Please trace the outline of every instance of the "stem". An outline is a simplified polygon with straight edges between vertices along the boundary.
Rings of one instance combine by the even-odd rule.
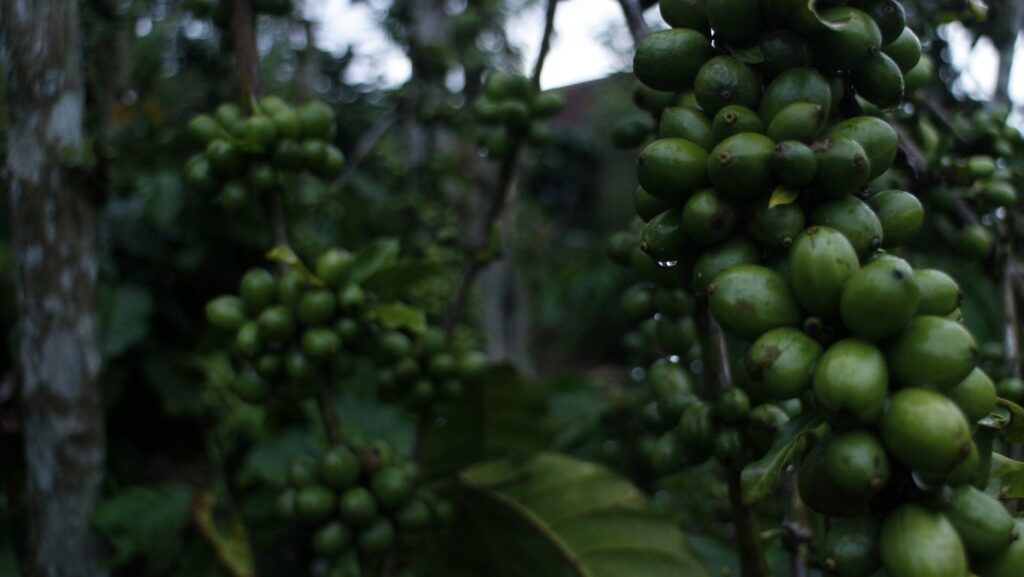
[[[785,476],[785,488],[790,497],[790,510],[786,520],[783,525],[783,536],[784,542],[791,555],[791,577],[809,577],[809,559],[810,551],[809,544],[813,539],[813,532],[810,527],[806,508],[800,498],[796,485],[796,476],[792,472]]]
[[[539,50],[539,53],[531,77],[534,87],[539,90],[540,86],[540,79],[543,68],[550,49],[551,39],[554,30],[555,18],[557,8],[559,0],[548,0],[546,9],[545,20],[545,26]]]
[[[1010,78],[1015,56],[1016,41],[1018,37],[1018,32],[1024,25],[1024,6],[1019,2],[1012,2],[1008,1],[1003,4],[1004,10],[1001,15],[1000,22],[1003,28],[990,36],[996,45],[998,52],[998,69],[997,82],[994,94],[993,101],[998,104],[1007,105],[1012,104],[1009,95]]]
[[[335,446],[343,443],[343,437],[338,416],[334,410],[330,395],[330,381],[329,377],[324,377],[321,381],[318,388],[317,401],[324,427],[330,445]]]
[[[1008,245],[1004,257],[1004,261],[1001,273],[1001,291],[1003,314],[1003,336],[1005,367],[1005,377],[1021,377],[1021,366],[1020,343],[1018,331],[1018,317],[1014,287],[1014,267],[1011,250]]]
[[[455,328],[461,319],[468,300],[469,293],[477,276],[492,260],[483,256],[488,247],[492,231],[503,210],[514,183],[523,140],[517,137],[510,152],[503,158],[495,191],[487,211],[479,237],[467,250],[467,264],[447,318],[445,327],[447,338],[451,339]]]
[[[635,46],[638,46],[645,36],[649,33],[649,29],[643,16],[643,10],[640,4],[635,0],[619,0],[624,16]]]
[[[961,143],[968,144],[972,144],[974,139],[960,131],[958,127],[946,109],[929,94],[925,93],[919,93],[918,97],[918,101],[926,107]]]
[[[752,508],[743,502],[740,478],[741,470],[737,468],[726,468],[726,474],[730,505],[741,564],[741,577],[770,577],[766,556],[760,539],[756,516]],[[709,398],[733,387],[733,381],[729,359],[728,346],[723,330],[706,306],[701,305],[696,312],[703,353],[706,391]]]
[[[287,223],[282,200],[276,188],[271,188],[265,194],[264,201],[270,224],[274,246],[288,245]]]
[[[740,476],[740,469],[729,469],[727,473],[728,490],[732,513],[736,541],[740,555],[741,569],[740,577],[770,577],[771,574],[759,535],[757,519],[753,509],[743,503]]]
[[[363,134],[353,150],[352,156],[348,163],[345,171],[338,179],[335,185],[336,190],[343,188],[356,172],[361,165],[386,134],[398,121],[397,116],[389,116],[380,120]]]
[[[258,49],[257,45],[255,12],[251,0],[232,0],[232,28],[236,71],[239,84],[239,97],[242,110],[247,117],[253,113],[253,101],[261,90]],[[270,222],[273,245],[288,245],[288,240],[286,219],[281,199],[276,189],[269,189],[264,196],[264,204]]]
[[[962,198],[957,198],[954,202],[953,207],[954,211],[964,224],[976,226],[981,226],[981,221],[977,215],[966,203]]]
[[[255,12],[251,0],[233,0],[232,9],[232,29],[234,45],[236,70],[238,77],[241,104],[244,114],[249,115],[252,111],[252,99],[260,93],[260,82],[259,57],[256,39],[256,21]]]
[[[707,307],[703,306],[697,310],[698,327],[701,337],[701,344],[704,349],[705,383],[709,394],[725,391],[733,387],[733,380],[729,358],[728,345],[723,331]]]
[[[916,142],[905,128],[899,124],[891,125],[897,132],[899,139],[899,150],[903,155],[908,166],[911,169],[914,182],[918,181],[922,175],[926,175],[928,170],[928,162],[924,154]]]
[[[467,263],[447,317],[445,323],[446,338],[450,341],[456,328],[464,313],[470,292],[477,276],[493,259],[483,257],[489,245],[493,229],[504,209],[514,184],[523,147],[524,134],[517,134],[508,153],[503,158],[494,192],[487,210],[479,236],[471,243],[466,252]],[[545,28],[537,59],[531,78],[534,86],[539,87],[540,79],[547,56],[550,50],[550,39],[554,32],[554,23],[558,0],[548,0],[545,18]]]

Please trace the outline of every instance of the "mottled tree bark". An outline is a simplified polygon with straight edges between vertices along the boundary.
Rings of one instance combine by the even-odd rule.
[[[1010,79],[1015,54],[1016,42],[1019,32],[1024,25],[1024,3],[1017,1],[1010,0],[1001,5],[997,14],[1000,23],[991,37],[999,54],[997,78],[997,83],[994,95],[995,102],[1005,104],[1011,104],[1009,93]]]
[[[29,518],[27,573],[34,577],[75,577],[103,575],[97,542],[91,530],[91,514],[101,487],[105,457],[102,413],[97,378],[101,364],[97,341],[95,211],[83,178],[62,165],[61,158],[76,157],[85,145],[83,134],[84,93],[78,3],[58,0],[3,0],[2,22],[6,64],[9,114],[7,176],[19,317],[19,354],[24,422]]]

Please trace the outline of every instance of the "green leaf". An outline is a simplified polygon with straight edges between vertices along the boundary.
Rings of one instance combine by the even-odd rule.
[[[94,525],[97,532],[110,543],[111,556],[109,562],[115,568],[139,557],[170,559],[175,549],[180,546],[180,535],[187,525],[189,518],[189,509],[193,496],[192,488],[175,484],[129,487],[102,501],[97,507],[94,514]]]
[[[400,247],[398,241],[394,239],[379,239],[370,243],[357,252],[349,279],[356,283],[361,283],[383,270],[397,263]]]
[[[232,515],[227,526],[223,527],[215,516],[216,503],[213,492],[204,490],[196,500],[195,515],[196,526],[213,550],[216,557],[232,577],[252,577],[255,573],[254,556],[245,524],[237,514]]]
[[[790,422],[783,428],[768,454],[759,460],[746,466],[741,473],[741,489],[744,503],[751,504],[759,501],[770,495],[778,485],[779,478],[788,466],[802,458],[808,449],[827,432],[827,426],[821,422],[820,418],[810,414],[806,414]]]
[[[505,457],[527,457],[549,447],[550,430],[544,392],[538,383],[524,379],[510,366],[493,367],[479,382],[466,383],[465,391],[461,396],[440,408],[437,418],[430,421],[421,438],[421,462],[430,475],[447,477],[473,463]]]
[[[799,196],[799,192],[796,188],[788,186],[778,186],[773,191],[769,203],[769,208],[773,208],[777,206],[787,205],[796,201]]]
[[[412,284],[443,275],[448,272],[447,268],[440,263],[407,260],[398,262],[394,265],[375,272],[362,283],[363,287],[376,293],[380,296],[386,298],[399,295],[401,291],[406,289]]]
[[[602,466],[554,453],[543,453],[526,461],[504,460],[476,466],[462,473],[451,496],[464,514],[452,537],[456,552],[481,573],[501,577],[537,576],[622,577],[706,577],[708,573],[695,556],[682,533],[672,521],[651,511],[643,492]]]
[[[139,175],[136,187],[138,195],[143,199],[146,219],[151,223],[161,229],[166,230],[172,227],[180,214],[185,202],[186,192],[183,185],[180,171],[177,167],[173,170],[162,169],[153,173],[146,173]]]
[[[1007,410],[1009,415],[1009,420],[1007,424],[1000,429],[1002,436],[1008,441],[1015,444],[1024,444],[1024,408],[1007,399],[999,398],[997,401],[998,406]]]
[[[989,481],[985,490],[989,494],[1001,500],[1018,499],[1024,498],[1024,462],[1013,460],[1001,454],[993,452],[992,454]]]
[[[367,311],[367,315],[370,320],[376,320],[389,329],[405,329],[421,335],[427,328],[426,316],[423,310],[401,303],[389,303],[373,306]]]
[[[325,282],[313,274],[290,246],[286,245],[277,245],[268,251],[265,256],[269,261],[284,265],[299,271],[311,285],[319,287],[325,286]]]
[[[198,415],[203,409],[201,394],[202,390],[201,382],[180,363],[177,363],[166,355],[157,354],[144,358],[142,368],[147,382],[157,393],[167,414],[173,416],[191,416]]]
[[[342,430],[346,436],[385,441],[400,455],[411,456],[415,446],[416,424],[412,415],[391,405],[347,395],[340,395],[334,398],[335,409],[340,417]]]
[[[115,358],[143,340],[149,332],[149,325],[153,310],[153,299],[149,290],[141,286],[125,284],[103,288],[100,295],[100,347],[102,356],[105,361]]]
[[[291,460],[303,455],[316,456],[321,450],[314,436],[307,431],[288,430],[256,442],[246,456],[244,463],[238,474],[240,483],[244,485],[263,484],[282,487],[286,484],[286,473]]]

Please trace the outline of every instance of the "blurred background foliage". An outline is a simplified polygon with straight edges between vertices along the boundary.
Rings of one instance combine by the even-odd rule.
[[[238,214],[221,210],[184,186],[182,167],[194,149],[185,130],[189,118],[236,96],[230,35],[214,23],[212,3],[201,0],[83,0],[89,122],[99,160],[93,188],[100,203],[101,348],[109,459],[106,496],[95,516],[96,528],[110,547],[110,566],[118,575],[246,575],[237,515],[244,517],[251,541],[269,560],[267,575],[309,561],[271,519],[273,491],[292,456],[314,452],[321,439],[307,428],[281,425],[227,393],[225,360],[214,355],[217,335],[209,334],[202,310],[211,296],[233,291],[244,270],[265,263],[263,252],[271,243],[266,215],[255,206]],[[488,195],[494,168],[474,144],[476,126],[468,109],[489,69],[527,72],[533,61],[508,39],[508,18],[533,4],[527,0],[476,0],[439,4],[444,25],[426,38],[416,27],[428,2],[398,0],[378,5],[381,26],[412,62],[412,78],[400,86],[351,82],[347,73],[354,51],[331,53],[316,47],[315,28],[298,9],[286,18],[259,18],[264,91],[296,102],[319,97],[337,111],[337,143],[349,160],[349,169],[336,182],[303,181],[286,195],[291,245],[305,259],[337,244],[354,251],[381,237],[398,241],[402,262],[429,264],[429,273],[399,279],[433,320],[442,320],[465,262],[461,243]],[[636,279],[606,258],[605,238],[630,225],[634,154],[612,148],[609,134],[617,119],[634,114],[629,74],[563,88],[568,106],[552,123],[551,139],[526,155],[518,183],[511,230],[502,230],[501,255],[516,265],[524,278],[533,382],[517,381],[511,419],[524,434],[522,451],[548,447],[588,460],[602,460],[624,396],[640,377],[621,342],[631,325],[618,309],[620,293]],[[998,14],[1013,11],[1013,0],[992,1],[987,8],[976,0],[911,0],[905,3],[938,70],[926,94],[946,113],[955,118],[991,104],[965,88],[941,25],[956,21],[971,42],[991,41],[1000,52],[1015,39],[1021,22]],[[0,458],[6,497],[0,499],[0,575],[14,575],[19,541],[21,454],[12,377],[14,300],[5,201],[0,204]],[[737,567],[726,533],[727,503],[723,487],[700,470],[659,480],[635,478],[660,510],[673,512],[713,576]],[[913,265],[941,267],[962,282],[967,323],[982,342],[999,341],[1002,322],[995,286],[983,263],[950,256],[935,231],[925,231],[915,249]],[[351,431],[389,440],[400,452],[411,453],[417,435],[413,417],[355,388],[336,399]],[[510,453],[509,447],[459,449],[472,429],[425,432],[426,460],[438,475],[457,470],[475,458]],[[415,159],[409,148],[422,130],[429,131],[429,156]],[[224,507],[230,488],[246,490],[238,512]],[[470,326],[484,322],[479,293],[470,307]],[[780,538],[769,549],[774,564],[786,563]],[[955,149],[952,133],[939,128],[945,151]],[[909,124],[916,120],[916,103],[905,111]]]

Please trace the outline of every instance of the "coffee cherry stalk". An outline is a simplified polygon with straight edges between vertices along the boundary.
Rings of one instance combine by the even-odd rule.
[[[687,466],[714,457],[726,470],[745,577],[768,575],[753,515],[740,481],[742,469],[770,450],[772,436],[756,434],[761,425],[772,432],[791,417],[782,406],[798,402],[809,423],[822,422],[799,460],[798,493],[808,508],[834,520],[814,559],[830,576],[867,577],[882,569],[892,577],[1005,577],[1024,569],[1024,525],[986,492],[987,462],[974,438],[974,428],[1000,404],[993,380],[978,366],[979,348],[963,323],[958,283],[941,271],[916,268],[898,255],[923,225],[924,207],[911,192],[868,188],[894,165],[899,147],[897,132],[886,120],[862,112],[897,107],[921,60],[921,48],[897,0],[834,2],[816,10],[807,1],[711,0],[661,0],[660,11],[672,28],[650,34],[638,46],[634,62],[643,103],[666,102],[657,114],[657,138],[639,153],[635,204],[644,225],[637,246],[646,260],[696,297],[706,379],[703,388],[681,388],[678,425],[660,458],[663,468]],[[650,376],[661,383],[672,361],[658,361]]]

